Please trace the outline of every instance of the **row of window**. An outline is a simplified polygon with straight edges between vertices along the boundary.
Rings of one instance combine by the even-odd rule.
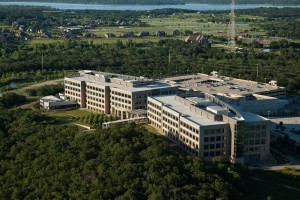
[[[104,94],[96,93],[98,92],[87,91],[87,94],[90,95],[91,95],[104,98],[106,96]]]
[[[87,106],[87,109],[91,110],[95,112],[105,113],[104,112],[104,110],[103,109],[99,109],[98,107]]]
[[[93,97],[87,96],[87,99],[93,101],[100,102],[98,103],[103,103],[106,101],[103,99]]]
[[[224,128],[220,128],[222,129],[216,129],[204,130],[204,134],[206,135],[211,134],[223,134],[225,132]]]
[[[266,139],[263,139],[259,140],[254,140],[244,141],[244,144],[247,145],[262,145],[266,144]]]
[[[115,91],[111,91],[112,96],[113,95],[122,96],[120,97],[130,98],[131,100],[131,95],[122,93],[120,92]]]
[[[205,152],[203,153],[203,157],[212,157],[217,156],[226,155],[226,151],[208,151],[210,152]]]
[[[245,131],[262,130],[260,129],[265,130],[266,129],[266,125],[265,124],[263,125],[259,125],[245,126]]]
[[[115,102],[114,101],[110,103],[112,104],[110,105],[117,107],[131,110],[131,106],[125,105],[121,103]]]
[[[149,120],[151,124],[152,124],[156,127],[160,129],[161,129],[161,123],[160,122],[158,123],[150,117],[149,116]]]
[[[189,125],[184,122],[182,122],[181,120],[180,125],[193,132],[199,134],[199,129],[197,129]]]
[[[65,89],[73,90],[74,91],[79,92],[82,91],[78,88],[77,88],[70,86],[65,86]]]
[[[150,101],[148,101],[148,105],[149,105],[159,110],[161,110],[161,106],[158,105]]]
[[[75,86],[80,87],[80,84],[78,83],[73,82],[69,81],[65,81],[65,84],[67,84]]]
[[[266,147],[264,146],[260,147],[253,147],[245,148],[244,151],[246,153],[258,152],[262,151],[266,151]]]
[[[226,140],[226,136],[215,136],[211,137],[204,137],[204,141],[205,143],[209,142],[213,142],[218,141],[216,142],[221,141],[225,141]]]
[[[87,101],[88,106],[89,105],[94,106],[98,108],[103,108],[106,107],[102,104],[95,103],[93,102]]]
[[[131,100],[129,100],[122,98],[112,96],[111,99],[112,100],[114,100],[128,104],[131,104]]]
[[[173,125],[171,126],[176,126],[174,127],[178,128],[178,122],[173,122],[175,121],[168,119],[170,118],[166,118],[164,115],[162,119],[162,120],[167,123]]]
[[[82,96],[78,93],[66,90],[65,93],[66,95],[70,95],[78,97]]]
[[[186,137],[192,138],[198,142],[199,140],[199,135],[196,135],[190,132],[185,130],[185,129],[180,128],[180,133],[183,133],[181,134],[188,136]]]
[[[152,107],[149,106],[149,103],[148,106],[148,110],[153,113],[159,116],[161,116],[161,115],[160,111],[156,111],[158,110],[152,108]]]
[[[217,143],[215,144],[206,144],[203,146],[204,150],[212,149],[216,149],[225,148],[226,147],[226,143]]]
[[[178,117],[164,110],[163,109],[163,114],[169,117],[169,118],[173,118],[171,119],[178,121]]]
[[[92,86],[87,86],[87,89],[96,91],[104,93],[105,90],[101,88],[99,88]]]
[[[268,133],[264,132],[259,132],[257,133],[245,133],[244,136],[245,139],[252,138],[266,138],[266,134]]]
[[[193,142],[193,141],[188,138],[184,137],[185,136],[180,135],[179,139],[180,137],[180,141],[182,141],[182,142],[191,146],[196,149],[200,148],[199,147],[198,143]]]
[[[150,113],[148,113],[148,117],[153,119],[155,121],[161,123],[161,119],[158,117]]]

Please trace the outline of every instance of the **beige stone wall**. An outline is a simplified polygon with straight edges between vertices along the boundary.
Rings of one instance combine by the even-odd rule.
[[[110,91],[110,113],[121,118],[122,119],[128,118],[128,111],[132,110],[133,109],[132,100],[132,94],[130,91],[126,91],[118,88],[111,88]]]
[[[103,85],[87,82],[86,89],[86,105],[87,109],[91,110],[91,111],[103,113],[108,114],[110,113],[108,109],[106,108],[108,107],[110,102],[106,100],[106,91],[110,89],[109,88]]]
[[[70,78],[66,78],[64,79],[65,89],[65,96],[69,98],[70,100],[74,100],[79,104],[81,108],[84,108],[86,106],[85,97],[85,83],[81,81],[75,80]]]

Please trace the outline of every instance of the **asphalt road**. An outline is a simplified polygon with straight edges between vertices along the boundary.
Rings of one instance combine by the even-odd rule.
[[[37,83],[32,85],[17,89],[6,91],[9,92],[22,93],[26,91],[28,89],[29,89],[42,86],[47,85],[55,84],[63,81],[65,79],[61,78],[59,79],[51,80],[43,82]],[[2,96],[1,92],[0,95],[1,96]]]

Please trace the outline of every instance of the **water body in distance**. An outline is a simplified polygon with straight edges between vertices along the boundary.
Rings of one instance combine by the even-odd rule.
[[[112,5],[90,4],[79,4],[57,3],[53,3],[31,2],[0,2],[0,5],[12,5],[35,6],[43,6],[60,9],[65,10],[65,9],[78,10],[147,10],[162,9],[169,8],[180,9],[197,10],[201,11],[214,10],[229,10],[231,9],[230,4],[226,5],[220,5],[200,4],[196,4],[174,5]],[[249,4],[245,5],[236,5],[236,9],[246,9],[264,7],[275,7],[279,8],[288,7],[300,7],[300,6],[280,6],[272,5],[258,4],[254,5]]]

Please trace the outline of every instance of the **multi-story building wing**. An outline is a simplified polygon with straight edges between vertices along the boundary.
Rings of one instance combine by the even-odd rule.
[[[65,78],[65,95],[70,99],[76,100],[82,108],[86,108],[92,111],[108,114],[112,114],[121,118],[122,119],[130,118],[130,111],[141,109],[146,109],[147,105],[147,97],[151,96],[169,94],[177,94],[177,86],[171,86],[165,83],[142,77],[136,77],[124,75],[110,73],[87,71],[80,71],[78,76],[68,77]]]
[[[95,83],[90,82],[86,82],[86,108],[93,111],[108,114],[110,113],[110,110],[109,87],[104,85],[100,85]]]
[[[215,95],[219,93],[228,94],[232,94],[241,95],[247,98],[250,97],[251,99],[253,94],[257,94],[262,95],[279,98],[286,98],[286,88],[277,86],[277,82],[272,81],[263,83],[258,82],[239,79],[217,75],[217,72],[212,72],[211,75],[204,74],[198,73],[198,74],[179,76],[167,78],[163,79],[163,81],[169,84],[178,86],[180,91],[187,92],[200,92],[207,93]]]
[[[257,115],[245,112],[240,112],[224,102],[222,102],[211,95],[208,95],[198,99],[199,104],[195,104],[194,100],[198,98],[185,98],[173,95],[159,96],[148,97],[148,104],[147,113],[149,121],[164,135],[191,154],[200,156],[207,160],[211,160],[214,156],[224,156],[230,159],[234,162],[252,162],[265,159],[268,155],[269,151],[269,121]]]

